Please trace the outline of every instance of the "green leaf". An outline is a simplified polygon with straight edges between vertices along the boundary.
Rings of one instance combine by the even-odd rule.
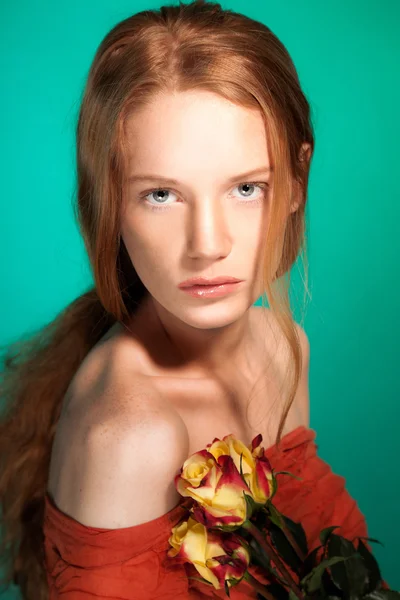
[[[272,478],[272,482],[273,490],[268,499],[266,503],[267,507],[271,502],[272,504],[273,497],[274,497],[276,493],[278,488],[278,484],[277,479],[276,479],[274,470],[272,468],[271,474]]]
[[[365,596],[364,596],[363,600],[399,600],[400,598],[400,592],[398,592],[390,590],[377,590]]]
[[[332,580],[337,587],[342,590],[347,597],[362,597],[368,589],[368,583],[369,579],[367,566],[364,561],[362,556],[356,549],[351,541],[341,536],[332,533],[327,543],[328,557],[337,556],[344,556],[352,559],[350,561],[332,566],[331,571]]]
[[[243,490],[243,494],[245,498],[246,504],[246,512],[247,520],[249,520],[253,514],[254,511],[256,507],[256,504],[252,497],[244,492]]]
[[[333,530],[339,527],[340,526],[332,526],[326,528],[321,531],[319,537],[322,545],[325,545],[327,542]]]
[[[274,523],[277,527],[281,528],[282,526],[283,521],[281,513],[276,508],[273,504],[270,504],[268,508],[269,512],[269,517],[273,524]]]
[[[303,527],[300,522],[296,522],[292,520],[288,517],[284,515],[281,515],[284,521],[287,528],[294,538],[304,555],[308,555],[308,549],[307,538]]]
[[[357,536],[359,538],[357,539],[362,539],[368,541],[376,543],[379,543],[383,548],[384,546],[384,544],[378,540],[373,538]]]
[[[269,517],[270,521],[277,527],[281,529],[287,540],[287,544],[292,552],[293,552],[296,560],[297,555],[290,541],[286,535],[285,529],[287,529],[297,543],[304,555],[308,555],[308,548],[306,535],[303,527],[300,523],[296,522],[279,512],[273,504],[268,507]],[[271,531],[272,526],[270,523],[267,527],[268,531]]]
[[[228,582],[226,579],[224,583],[225,591],[225,592],[228,597],[230,597],[230,592]]]
[[[255,538],[250,538],[249,543],[251,555],[252,562],[263,568],[268,570],[270,566],[270,560],[259,544]]]
[[[239,528],[240,527],[236,524],[232,524],[234,525],[221,525],[214,527],[210,527],[210,530],[221,531],[230,533],[232,532],[236,532]]]
[[[275,600],[288,600],[289,596],[288,592],[285,587],[277,583],[274,582],[266,586],[266,590],[274,599]]]
[[[212,584],[212,583],[201,577],[187,576],[188,579],[192,579],[198,581],[202,583],[204,583],[212,587],[215,587]]]
[[[269,515],[267,511],[263,509],[257,510],[255,512],[252,517],[252,521],[256,527],[260,530],[268,529],[269,519]]]
[[[298,600],[298,597],[292,589],[289,590],[288,600]]]
[[[328,568],[323,572],[322,579],[322,585],[325,592],[328,598],[333,599],[342,599],[342,592],[335,585],[332,580]]]
[[[271,523],[269,530],[272,542],[277,551],[278,555],[283,559],[286,564],[290,567],[298,574],[302,565],[302,562],[296,553],[292,546],[287,539],[283,531],[273,523]]]
[[[363,559],[368,573],[368,580],[366,586],[365,593],[369,593],[373,591],[381,580],[381,575],[378,563],[365,544],[359,539],[358,549],[357,550]]]
[[[303,481],[303,478],[297,476],[290,472],[284,471],[277,471],[279,472],[274,472],[274,475],[283,474],[289,475],[290,476],[300,481]]]
[[[286,584],[286,580],[280,576],[276,569],[271,566],[270,560],[255,538],[251,538],[249,543],[251,550],[251,559],[252,563],[264,569],[271,574],[275,578],[283,584]]]
[[[317,564],[318,553],[319,549],[323,546],[318,546],[317,548],[313,549],[313,550],[306,558],[303,564],[301,576],[300,576],[302,580],[306,575],[307,575],[315,568]]]
[[[305,587],[307,592],[312,593],[320,590],[322,581],[322,576],[324,571],[327,567],[331,567],[336,564],[342,562],[347,561],[348,557],[335,556],[331,558],[324,560],[318,565],[307,575],[301,580],[301,584]]]
[[[355,554],[350,563],[349,573],[350,587],[350,595],[353,597],[363,596],[367,590],[368,583],[369,579],[368,574],[368,570],[363,559],[360,554]]]

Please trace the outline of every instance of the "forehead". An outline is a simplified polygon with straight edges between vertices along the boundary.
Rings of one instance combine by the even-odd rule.
[[[156,163],[158,171],[163,168],[167,170],[202,168],[203,172],[208,169],[227,168],[230,172],[236,168],[243,170],[264,164],[269,164],[267,139],[264,122],[260,111],[239,106],[217,95],[207,91],[189,91],[158,95],[147,105],[128,119],[126,125],[126,132],[130,166],[136,169],[149,168]]]

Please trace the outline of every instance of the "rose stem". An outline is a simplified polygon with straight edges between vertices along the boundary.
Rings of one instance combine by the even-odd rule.
[[[273,560],[276,566],[283,576],[287,578],[290,586],[299,598],[303,599],[303,593],[274,550],[267,540],[260,532],[254,524],[247,520],[241,525],[250,532],[264,550],[269,557]]]
[[[258,593],[264,598],[268,600],[275,600],[275,598],[272,594],[267,591],[265,586],[263,585],[247,571],[246,572],[243,578],[249,581],[249,582],[256,591]]]
[[[304,562],[306,558],[306,556],[300,548],[289,529],[285,523],[282,518],[282,528],[284,533],[290,542],[292,546],[296,552],[300,560]]]

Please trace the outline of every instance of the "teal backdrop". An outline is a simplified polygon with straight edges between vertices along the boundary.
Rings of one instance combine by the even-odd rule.
[[[400,474],[398,349],[400,292],[398,263],[400,254],[399,141],[399,26],[400,4],[395,0],[338,0],[334,2],[282,0],[278,2],[233,0],[221,4],[266,23],[287,47],[297,67],[301,82],[312,107],[316,138],[316,147],[311,171],[307,223],[310,288],[304,324],[311,346],[310,377],[311,427],[316,430],[319,455],[347,480],[347,487],[367,519],[370,537],[378,538],[384,545],[372,544],[384,577],[393,589],[400,590],[399,510]],[[144,1],[64,0],[21,0],[16,3],[2,3],[0,10],[1,110],[1,216],[0,223],[1,263],[1,344],[6,344],[44,325],[86,288],[92,279],[84,250],[73,216],[72,205],[75,189],[75,162],[74,133],[79,103],[87,72],[99,42],[112,26],[132,13],[162,5]],[[292,296],[297,320],[301,319],[303,269],[299,263],[293,268]],[[18,598],[18,590],[13,587],[1,595],[2,600]]]

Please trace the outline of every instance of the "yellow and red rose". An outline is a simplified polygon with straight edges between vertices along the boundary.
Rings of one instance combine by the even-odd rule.
[[[251,493],[252,498],[256,503],[265,504],[269,498],[273,496],[276,488],[276,484],[270,463],[261,444],[262,440],[262,434],[257,435],[251,442],[251,448],[249,448],[231,434],[220,440],[216,437],[212,443],[207,445],[208,451],[217,459],[223,454],[227,454],[231,456],[239,473],[242,473],[244,479]]]
[[[271,466],[261,445],[262,439],[260,434],[253,439],[250,449],[231,434],[226,436],[221,440],[216,438],[205,449],[191,455],[184,463],[179,474],[175,478],[175,486],[180,495],[191,498],[195,501],[192,512],[195,519],[207,527],[219,527],[227,529],[241,526],[249,516],[247,503],[244,494],[248,495],[258,504],[264,505],[274,493],[276,485]]]
[[[247,507],[244,492],[251,496],[249,488],[237,470],[231,456],[222,453],[217,460],[208,450],[203,450],[194,454],[185,461],[180,472],[175,478],[175,485],[178,492],[185,497],[191,497],[195,502],[193,512],[195,519],[207,527],[225,527],[240,526],[247,519]]]
[[[175,558],[179,561],[191,563],[202,577],[217,589],[224,588],[226,583],[229,587],[237,584],[243,577],[247,570],[250,560],[250,554],[243,540],[231,533],[210,531],[201,523],[197,522],[194,518],[190,517],[187,521],[183,521],[172,529],[172,534],[169,539],[171,547],[167,555]]]

